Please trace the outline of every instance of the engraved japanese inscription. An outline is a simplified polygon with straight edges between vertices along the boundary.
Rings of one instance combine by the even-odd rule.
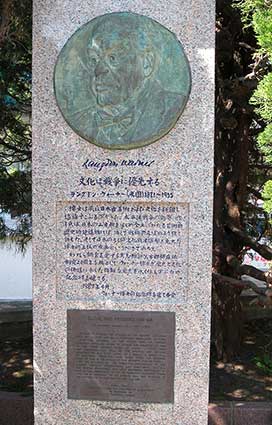
[[[116,311],[102,310],[68,310],[67,314],[68,326],[68,360],[67,364],[68,386],[68,398],[75,399],[142,402],[173,403],[174,399],[174,374],[175,352],[174,346],[175,330],[175,314],[170,312]]]
[[[188,204],[166,202],[158,204],[151,202],[81,202],[74,201],[57,203],[57,297],[64,299],[85,299],[121,301],[143,303],[154,301],[161,303],[176,304],[186,297],[188,276],[188,244],[189,208]]]
[[[189,65],[182,46],[175,35],[159,23],[147,17],[128,12],[121,12],[99,16],[83,26],[73,34],[61,51],[56,64],[54,81],[56,100],[65,119],[77,134],[95,145],[108,149],[129,149],[142,147],[159,139],[171,130],[176,123],[186,104],[189,95],[191,82]]]

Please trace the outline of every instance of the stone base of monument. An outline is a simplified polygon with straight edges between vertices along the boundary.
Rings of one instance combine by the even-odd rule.
[[[217,402],[209,404],[209,420],[208,425],[267,425],[271,425],[272,421],[272,404],[269,402],[224,402],[216,403]],[[33,406],[33,399],[30,397],[24,397],[19,394],[15,393],[0,392],[0,425],[34,425]]]

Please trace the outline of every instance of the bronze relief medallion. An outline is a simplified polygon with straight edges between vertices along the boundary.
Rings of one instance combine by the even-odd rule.
[[[182,46],[175,35],[165,27],[148,17],[129,12],[119,12],[99,16],[84,25],[71,36],[61,51],[55,67],[54,83],[57,103],[66,121],[76,133],[93,144],[106,149],[128,149],[139,148],[152,143],[161,138],[173,128],[184,109],[188,99],[191,85],[190,68]]]

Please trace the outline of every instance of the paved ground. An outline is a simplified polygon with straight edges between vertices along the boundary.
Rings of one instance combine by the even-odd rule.
[[[212,352],[211,361],[210,384],[210,400],[225,400],[237,402],[242,401],[272,401],[272,395],[272,319],[259,319],[245,324],[245,335],[240,354],[239,356],[229,363],[224,363],[217,360]]]

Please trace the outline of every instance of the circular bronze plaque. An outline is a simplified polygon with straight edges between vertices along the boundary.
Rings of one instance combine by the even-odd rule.
[[[73,34],[61,51],[55,69],[55,93],[58,105],[65,119],[77,134],[95,145],[108,149],[128,149],[137,148],[150,144],[165,135],[175,124],[184,109],[189,95],[191,82],[189,65],[181,44],[173,33],[157,22],[147,17],[127,12],[121,12],[99,16],[86,24]]]

